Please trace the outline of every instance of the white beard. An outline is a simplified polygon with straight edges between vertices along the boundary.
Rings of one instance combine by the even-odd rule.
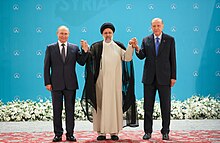
[[[105,39],[103,35],[103,39],[106,44],[108,44],[112,43],[113,39],[113,35],[111,38],[112,39]]]

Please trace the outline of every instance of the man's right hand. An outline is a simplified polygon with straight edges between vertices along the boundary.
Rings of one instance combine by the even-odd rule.
[[[134,38],[132,38],[129,42],[130,45],[133,45],[131,46],[137,50],[135,51],[139,51],[138,42],[135,36]]]
[[[80,43],[82,48],[85,52],[85,53],[89,50],[89,46],[86,40],[81,40]]]
[[[46,85],[46,89],[50,91],[52,91],[52,85],[50,84],[48,85]]]

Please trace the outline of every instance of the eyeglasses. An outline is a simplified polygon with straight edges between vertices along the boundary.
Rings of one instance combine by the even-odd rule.
[[[105,35],[110,34],[114,34],[111,32],[105,32],[103,34]]]

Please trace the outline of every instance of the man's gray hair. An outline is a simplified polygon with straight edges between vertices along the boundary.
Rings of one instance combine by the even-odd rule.
[[[160,18],[155,18],[151,21],[151,25],[154,21],[158,21],[162,22],[163,25],[163,20]]]
[[[58,27],[57,32],[58,34],[59,30],[64,29],[68,31],[70,34],[69,28],[66,26],[62,25]]]

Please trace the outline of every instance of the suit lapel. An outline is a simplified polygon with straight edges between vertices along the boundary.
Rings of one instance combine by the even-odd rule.
[[[162,34],[162,38],[159,46],[158,53],[158,57],[162,51],[165,47],[165,40],[166,42],[165,38],[166,39],[164,34]]]
[[[65,59],[65,63],[67,63],[68,59],[69,59],[71,51],[70,53],[70,49],[71,50],[69,43],[67,43],[67,54]]]
[[[55,46],[55,53],[56,53],[58,58],[63,62],[62,58],[62,54],[61,56],[59,46],[58,41],[57,44]]]
[[[151,50],[154,56],[156,56],[155,45],[153,33],[149,38],[149,42]]]

